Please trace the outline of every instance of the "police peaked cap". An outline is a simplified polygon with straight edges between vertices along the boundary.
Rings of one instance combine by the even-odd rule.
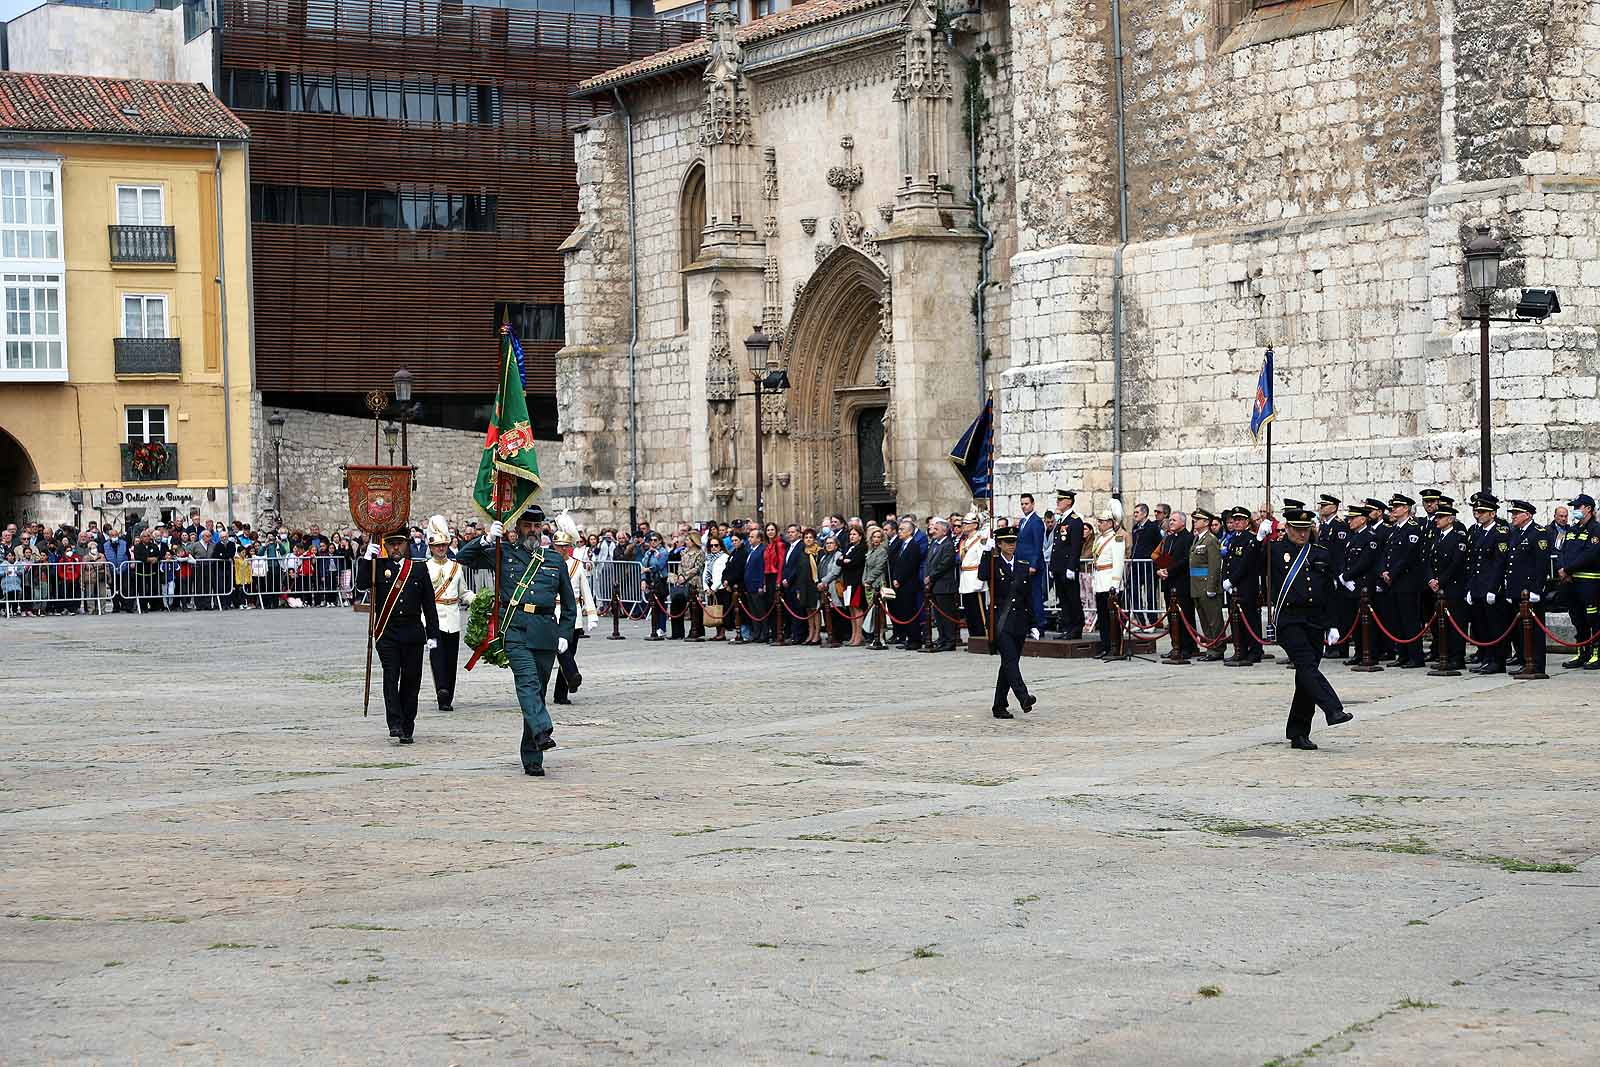
[[[1474,510],[1480,510],[1497,511],[1500,504],[1498,497],[1491,493],[1481,492],[1473,495],[1472,501]]]
[[[1531,515],[1536,514],[1536,510],[1531,503],[1524,500],[1517,499],[1513,499],[1508,502],[1508,510],[1513,513],[1518,512],[1524,512]]]
[[[1302,508],[1293,508],[1284,510],[1283,518],[1287,525],[1293,528],[1306,529],[1312,528],[1315,524],[1315,518],[1312,513]]]
[[[1299,500],[1288,498],[1284,498],[1283,502],[1283,506],[1286,512],[1291,509],[1298,510],[1303,510],[1305,506],[1304,502]]]
[[[1327,493],[1324,493],[1319,496],[1319,504],[1324,505],[1331,505],[1335,507],[1340,506],[1342,502],[1340,498]]]
[[[1434,516],[1456,517],[1458,513],[1453,503],[1448,503],[1441,501],[1434,512]]]
[[[1381,512],[1387,510],[1387,506],[1383,501],[1376,498],[1367,498],[1363,503],[1365,507],[1368,511],[1376,510]]]
[[[1389,507],[1401,506],[1412,507],[1416,503],[1413,499],[1401,493],[1394,493],[1389,502]]]
[[[1432,501],[1433,503],[1443,499],[1443,495],[1439,489],[1433,488],[1428,488],[1420,491],[1419,498],[1425,503]]]
[[[1008,526],[998,529],[994,535],[996,541],[1015,541],[1019,538],[1017,528]]]
[[[1209,521],[1216,517],[1210,512],[1203,508],[1197,507],[1191,511],[1192,517]]]
[[[1057,499],[1065,499],[1075,501],[1076,494],[1074,490],[1068,489],[1063,489],[1057,488],[1056,493]]]
[[[1347,517],[1356,517],[1367,518],[1369,515],[1369,509],[1364,503],[1356,502],[1347,506],[1345,510]]]

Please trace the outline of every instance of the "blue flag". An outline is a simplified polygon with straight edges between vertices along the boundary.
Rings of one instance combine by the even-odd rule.
[[[1250,422],[1250,428],[1253,436],[1258,440],[1263,429],[1275,419],[1273,349],[1267,348],[1263,366],[1258,380]]]
[[[526,376],[525,355],[516,332],[513,328],[507,332],[518,369],[521,383],[524,390],[526,390]]]
[[[948,457],[969,487],[974,500],[991,498],[990,471],[993,442],[992,399],[985,403],[983,411],[969,426],[949,453]]]

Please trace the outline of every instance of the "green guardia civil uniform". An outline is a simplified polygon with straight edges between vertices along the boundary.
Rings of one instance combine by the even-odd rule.
[[[572,641],[577,614],[573,589],[563,558],[555,549],[505,542],[501,544],[499,573],[500,621],[497,625],[511,668],[524,721],[521,743],[521,759],[526,772],[542,768],[543,749],[552,746],[553,723],[542,695],[556,659],[559,639]],[[494,568],[495,543],[480,537],[459,548],[456,559],[466,567]]]

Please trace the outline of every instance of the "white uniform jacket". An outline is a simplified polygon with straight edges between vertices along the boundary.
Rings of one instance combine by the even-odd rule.
[[[960,575],[959,593],[963,595],[985,591],[987,576],[980,571],[988,534],[986,529],[974,533],[963,535],[958,544]]]
[[[446,559],[442,564],[430,556],[427,560],[428,575],[433,587],[440,631],[450,633],[459,633],[462,627],[462,609],[471,604],[473,593],[466,588],[462,568],[456,560]]]
[[[1091,553],[1093,564],[1093,589],[1097,594],[1120,588],[1124,569],[1125,549],[1121,531],[1115,527],[1108,531],[1095,536]]]

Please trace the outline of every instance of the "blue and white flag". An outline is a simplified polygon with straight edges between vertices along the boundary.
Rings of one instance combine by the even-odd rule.
[[[1274,387],[1273,383],[1274,351],[1269,347],[1265,354],[1264,363],[1258,380],[1250,422],[1250,428],[1253,436],[1259,441],[1262,430],[1275,419]]]

